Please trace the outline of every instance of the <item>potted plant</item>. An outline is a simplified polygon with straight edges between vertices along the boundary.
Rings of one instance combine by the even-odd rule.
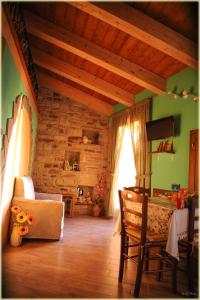
[[[92,214],[93,216],[98,217],[101,215],[102,215],[102,213],[104,209],[104,202],[103,198],[100,197],[100,194],[93,202]]]
[[[94,203],[92,210],[92,215],[97,217],[104,214],[104,203],[106,187],[106,173],[102,173],[97,176],[98,181],[94,188],[93,205]]]

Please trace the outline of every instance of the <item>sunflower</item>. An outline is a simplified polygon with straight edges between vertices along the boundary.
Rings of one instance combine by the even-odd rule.
[[[17,206],[12,206],[11,209],[12,212],[15,213],[19,213],[20,212],[20,208]]]
[[[32,225],[33,223],[33,217],[30,215],[28,215],[27,218],[28,224]]]
[[[29,231],[28,226],[26,225],[24,226],[20,226],[20,235],[26,235]]]
[[[18,213],[16,218],[17,222],[22,223],[23,223],[27,220],[27,216],[26,213],[22,212]]]

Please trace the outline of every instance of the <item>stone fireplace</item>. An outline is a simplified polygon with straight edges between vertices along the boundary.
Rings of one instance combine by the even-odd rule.
[[[39,88],[39,101],[38,101],[40,113],[38,127],[34,162],[32,175],[35,187],[38,192],[60,193],[64,195],[68,193],[77,194],[77,199],[75,206],[75,214],[78,209],[83,211],[83,206],[87,206],[91,208],[94,195],[94,189],[98,182],[98,176],[103,173],[107,175],[108,165],[108,118],[93,111],[79,103],[74,101],[69,98],[56,93],[46,88]],[[106,203],[107,197],[107,186],[105,186],[104,197]],[[78,194],[81,187],[83,190],[83,195]],[[85,208],[84,213],[87,213]]]

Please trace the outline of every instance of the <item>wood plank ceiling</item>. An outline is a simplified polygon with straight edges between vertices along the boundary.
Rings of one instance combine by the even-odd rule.
[[[114,106],[119,103],[129,106],[134,105],[134,95],[146,88],[157,94],[166,93],[166,79],[177,72],[187,67],[197,68],[198,20],[198,3],[194,2],[130,2],[126,3],[118,2],[69,2],[27,2],[21,3],[22,8],[34,63],[36,67],[38,84],[51,86],[56,91],[65,94],[99,112],[110,115]]]

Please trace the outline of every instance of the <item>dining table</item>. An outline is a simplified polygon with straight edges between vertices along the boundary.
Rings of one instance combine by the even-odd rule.
[[[166,234],[167,236],[166,252],[167,252],[172,256],[179,260],[178,241],[187,237],[188,223],[188,217],[189,213],[188,208],[177,208],[175,203],[169,198],[164,196],[162,197],[149,197],[148,210],[147,229],[155,233],[160,234]],[[120,234],[121,230],[121,217],[120,212],[115,226],[115,232]],[[141,212],[142,207],[141,203],[136,203],[130,202],[130,207],[137,211]],[[139,218],[136,216],[134,216],[134,222],[140,222]]]

